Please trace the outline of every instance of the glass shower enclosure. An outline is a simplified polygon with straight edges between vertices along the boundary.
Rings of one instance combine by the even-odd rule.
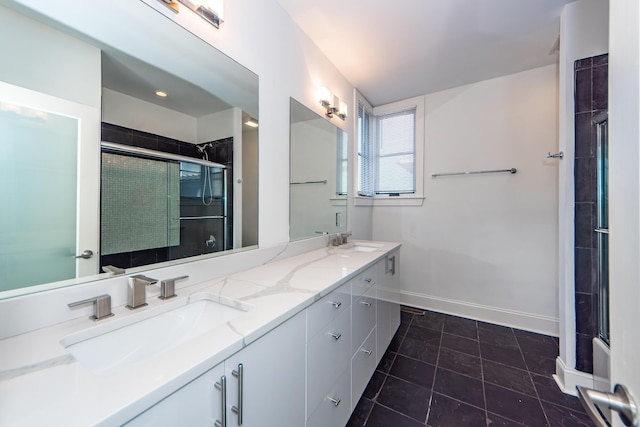
[[[597,122],[597,198],[596,202],[597,212],[597,220],[596,227],[594,231],[597,235],[597,256],[597,276],[599,300],[598,303],[598,332],[599,336],[605,343],[610,344],[609,307],[609,244],[608,239],[609,235],[608,220],[608,122],[606,118],[604,120]]]

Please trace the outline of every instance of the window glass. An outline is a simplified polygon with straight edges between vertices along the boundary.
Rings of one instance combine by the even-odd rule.
[[[376,117],[378,126],[378,136],[377,177],[375,192],[379,194],[394,193],[415,193],[415,122],[416,108],[409,110]]]

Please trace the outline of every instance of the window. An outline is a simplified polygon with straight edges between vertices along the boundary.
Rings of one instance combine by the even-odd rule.
[[[371,139],[372,134],[371,129],[373,122],[372,118],[371,107],[359,100],[358,105],[358,119],[357,123],[358,153],[357,152],[358,165],[357,194],[360,196],[373,196],[374,193],[373,174],[374,159],[373,146]]]
[[[337,164],[336,173],[336,196],[347,196],[348,186],[348,151],[347,134],[343,130],[338,128],[337,131],[337,157],[336,166]]]
[[[357,194],[362,198],[369,198],[373,201],[368,203],[361,199],[361,204],[385,205],[403,204],[408,205],[421,205],[423,198],[423,169],[424,113],[424,97],[418,97],[373,108],[363,99],[358,99],[358,120],[357,124],[358,152],[357,176],[358,180]]]
[[[386,194],[415,193],[415,108],[409,110],[376,117],[377,127],[376,141],[377,155],[375,194]]]

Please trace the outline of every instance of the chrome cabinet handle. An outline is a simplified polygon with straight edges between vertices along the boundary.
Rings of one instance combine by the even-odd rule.
[[[598,391],[581,386],[577,386],[578,396],[587,413],[598,427],[606,427],[609,425],[601,416],[599,411],[595,405],[598,404],[605,406],[610,409],[617,412],[625,426],[638,426],[638,407],[624,385],[616,384],[614,388],[614,393],[607,393]]]
[[[370,350],[362,348],[360,351],[364,353],[368,356],[370,356],[372,354],[372,350]]]
[[[335,333],[329,332],[328,335],[332,337],[336,340],[339,340],[341,337],[341,333]]]
[[[238,379],[238,387],[237,406],[232,406],[231,411],[237,414],[237,424],[242,426],[243,420],[243,364],[238,364],[238,369],[232,371],[232,375]]]
[[[372,306],[371,302],[370,302],[363,300],[359,302],[361,303],[359,304],[361,304],[367,307],[367,308]]]
[[[393,255],[395,256],[387,257],[386,260],[385,273],[391,273],[391,275],[395,275],[396,269],[396,265],[395,261],[397,256]],[[389,263],[391,263],[391,267],[389,267]]]
[[[227,390],[226,381],[226,376],[224,375],[220,377],[220,381],[215,383],[215,388],[221,391],[221,419],[215,421],[215,427],[226,427],[226,388]]]
[[[336,408],[341,403],[341,399],[340,398],[336,398],[328,397],[328,399]]]
[[[371,283],[372,282],[372,278],[368,277],[367,278],[363,278],[363,282],[364,281],[368,283]]]
[[[330,302],[331,305],[336,309],[338,309],[342,304],[342,303],[338,301],[336,302]]]
[[[76,259],[88,259],[92,258],[93,254],[94,254],[92,250],[86,250],[81,253],[81,254],[74,257]]]

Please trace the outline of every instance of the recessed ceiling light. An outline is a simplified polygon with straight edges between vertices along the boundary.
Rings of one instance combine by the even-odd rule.
[[[155,94],[160,97],[166,97],[168,96],[167,93],[166,93],[162,91],[156,91]]]
[[[248,119],[245,123],[247,126],[257,128],[259,126],[257,121],[254,119]]]

